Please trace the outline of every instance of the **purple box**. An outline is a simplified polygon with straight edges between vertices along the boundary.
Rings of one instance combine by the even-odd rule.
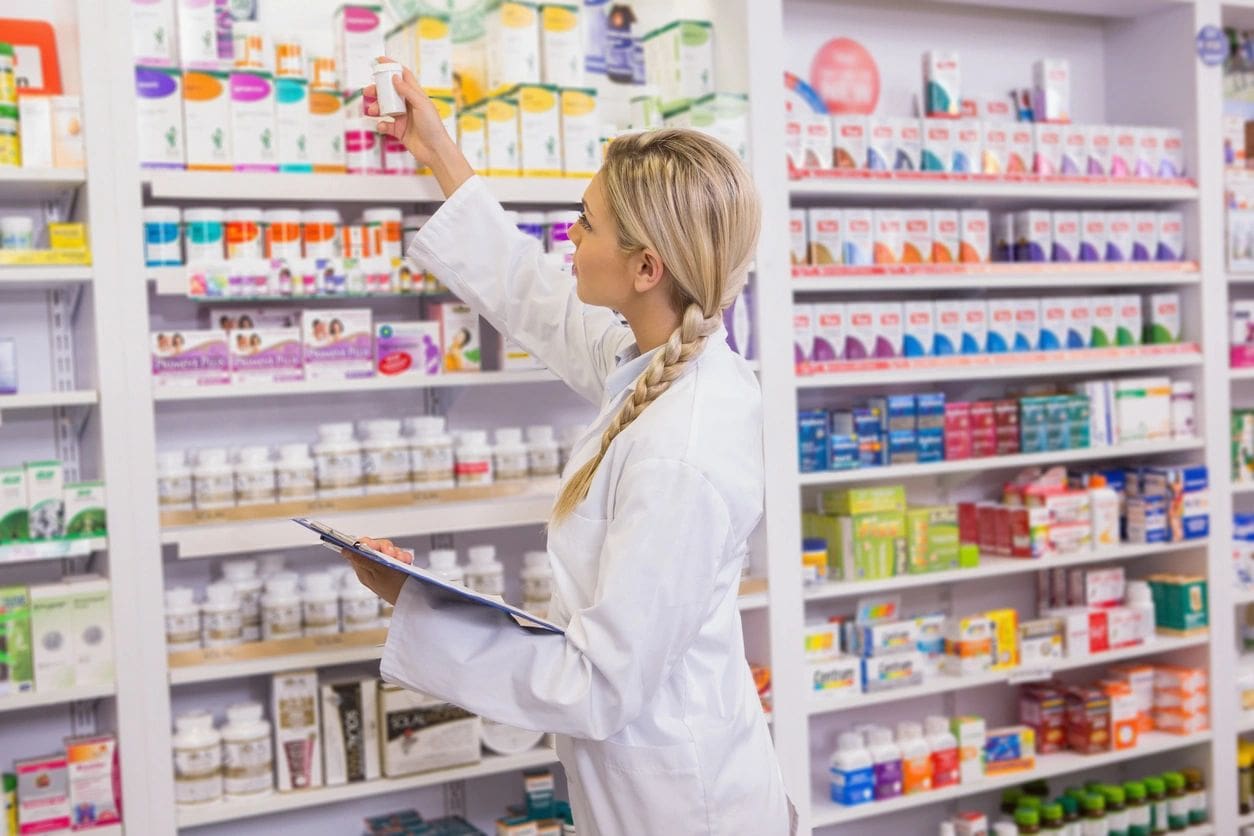
[[[230,360],[225,333],[219,330],[191,330],[169,329],[151,333],[153,385],[158,388],[223,385],[231,382]]]
[[[360,379],[374,376],[374,351],[370,309],[325,309],[321,310],[306,310],[302,316],[302,339],[304,347],[305,377],[309,380]]]
[[[401,322],[397,323],[380,323],[375,327],[377,363],[377,371],[380,376],[390,377],[438,375],[441,371],[443,354],[440,341],[441,333],[439,322]]]
[[[269,329],[262,328],[253,330],[236,330],[229,337],[232,382],[237,384],[298,382],[304,379],[301,331],[297,328]]]

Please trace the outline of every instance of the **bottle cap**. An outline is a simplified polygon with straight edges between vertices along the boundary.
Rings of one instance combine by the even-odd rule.
[[[468,551],[469,561],[471,565],[480,566],[487,566],[496,563],[496,551],[494,546],[488,545],[472,546]]]
[[[862,750],[862,745],[861,736],[854,732],[848,732],[839,733],[837,747],[840,752]]]
[[[1098,793],[1087,793],[1084,798],[1084,809],[1088,812],[1104,812],[1106,805],[1104,796]]]
[[[174,587],[165,590],[164,596],[166,609],[184,609],[194,606],[194,592],[191,588],[183,587]]]
[[[324,572],[314,572],[303,575],[303,587],[306,594],[315,594],[334,595],[334,578],[330,573]]]
[[[1146,795],[1146,789],[1144,783],[1137,781],[1130,781],[1124,783],[1123,787],[1127,800],[1132,803],[1140,803],[1144,802]]]
[[[1014,817],[1016,825],[1020,827],[1033,826],[1039,825],[1040,817],[1036,809],[1020,806],[1015,812]]]
[[[919,723],[910,721],[903,721],[898,723],[897,728],[897,739],[900,741],[913,741],[922,739],[922,728]]]
[[[431,569],[435,571],[440,571],[452,569],[457,567],[457,554],[455,550],[449,549],[436,549],[429,552],[429,564]]]
[[[252,702],[247,702],[243,703],[237,703],[228,707],[226,713],[227,718],[229,723],[249,723],[261,720],[263,716],[263,708],[260,703]]]
[[[206,590],[207,601],[212,604],[235,606],[237,601],[237,594],[235,588],[232,584],[224,582],[218,582],[209,585]]]
[[[950,724],[948,718],[941,716],[928,716],[924,722],[926,732],[928,736],[933,736],[950,733]]]
[[[1144,784],[1148,795],[1152,796],[1161,795],[1165,790],[1165,784],[1162,778],[1155,776],[1150,776],[1142,780]]]
[[[533,551],[524,553],[524,569],[538,569],[542,568],[546,569],[550,567],[549,554],[545,551]]]
[[[500,428],[495,431],[495,439],[497,446],[520,446],[522,443],[522,431],[520,428],[508,427],[506,428]]]
[[[1185,786],[1185,781],[1184,777],[1180,772],[1166,772],[1162,776],[1167,792],[1183,790]]]

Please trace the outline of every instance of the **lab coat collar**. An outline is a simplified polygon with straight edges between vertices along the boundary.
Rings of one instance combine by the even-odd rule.
[[[638,344],[633,343],[615,356],[616,367],[606,378],[604,403],[610,403],[631,386],[648,365],[661,347],[654,349],[642,356],[639,351]],[[711,347],[727,341],[725,328],[721,327],[708,338],[707,350]]]

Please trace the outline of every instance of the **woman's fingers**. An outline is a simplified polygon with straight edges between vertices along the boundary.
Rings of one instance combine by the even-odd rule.
[[[406,73],[401,76],[393,76],[394,87],[410,105],[419,105],[427,98],[425,94],[417,83],[410,74]]]

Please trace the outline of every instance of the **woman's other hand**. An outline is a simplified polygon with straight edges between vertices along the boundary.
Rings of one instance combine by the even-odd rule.
[[[341,554],[352,566],[360,582],[390,604],[394,606],[407,577],[406,575],[347,550],[341,550]],[[403,563],[412,564],[414,554],[398,547],[390,540],[363,538],[359,541],[363,546],[376,550]]]

